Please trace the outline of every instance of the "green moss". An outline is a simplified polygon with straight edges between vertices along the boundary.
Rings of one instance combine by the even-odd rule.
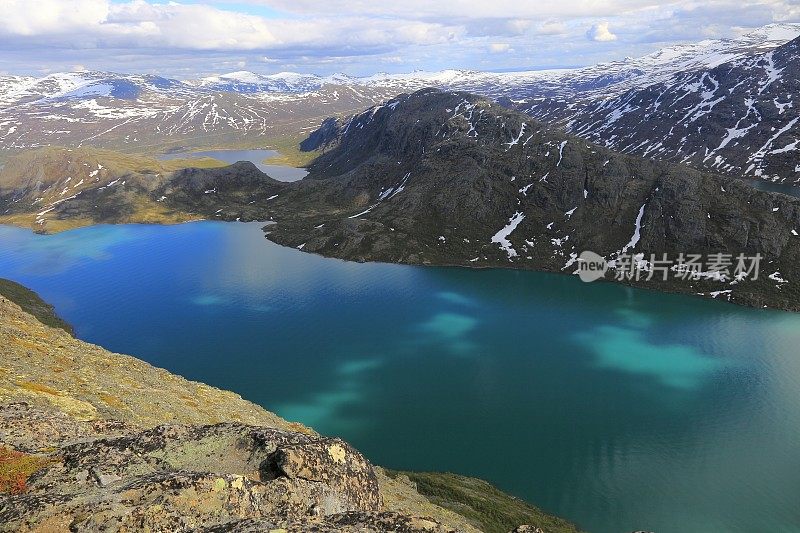
[[[485,533],[506,533],[523,524],[536,526],[548,533],[576,533],[580,531],[576,526],[563,519],[551,515],[519,499],[504,493],[485,481],[449,473],[424,473],[391,471],[387,470],[387,475],[394,478],[401,475],[407,476],[417,487],[418,492],[427,498],[431,503],[448,509],[466,518]]]
[[[320,155],[320,152],[302,152],[299,145],[305,136],[285,136],[270,139],[266,146],[279,152],[278,155],[264,160],[264,164],[283,165],[299,168],[307,167],[316,157]]]
[[[188,158],[168,160],[159,162],[164,171],[170,172],[187,168],[220,168],[228,165],[228,163],[209,157],[199,157],[197,158]]]
[[[72,327],[58,316],[52,306],[44,301],[34,292],[19,284],[9,280],[4,279],[0,279],[0,295],[15,303],[42,323],[48,326],[61,329],[74,336],[74,331]]]

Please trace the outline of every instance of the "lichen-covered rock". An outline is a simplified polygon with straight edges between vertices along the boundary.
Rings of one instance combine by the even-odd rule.
[[[314,521],[305,520],[290,522],[278,522],[266,520],[247,519],[209,528],[202,530],[203,533],[261,533],[266,532],[275,533],[304,532],[327,533],[375,533],[382,532],[405,533],[451,533],[455,531],[429,519],[408,516],[392,512],[351,512],[332,515],[322,520]]]
[[[0,406],[0,442],[21,451],[32,452],[89,437],[95,437],[120,435],[135,428],[136,426],[117,421],[100,420],[84,421],[76,420],[57,410],[34,409],[27,403],[20,402]]]
[[[296,524],[287,530],[352,530],[383,531],[381,523],[396,524],[388,529],[399,531],[443,531],[436,522],[393,514],[379,514],[383,507],[376,474],[371,464],[345,441],[283,430],[230,423],[201,426],[165,425],[146,430],[109,422],[84,422],[68,424],[69,419],[21,404],[0,407],[0,442],[21,449],[46,451],[51,464],[28,478],[26,493],[0,496],[0,531],[78,530],[83,531],[184,531],[236,524]]]
[[[268,487],[239,476],[189,472],[159,472],[104,486],[80,484],[82,490],[69,494],[47,492],[8,497],[0,502],[0,521],[10,531],[37,531],[46,529],[92,531],[108,530],[115,531],[180,531],[252,516],[267,516],[272,507],[263,504]]]
[[[324,507],[313,510],[320,514],[331,514],[345,512],[352,508],[378,511],[382,504],[378,489],[377,477],[367,460],[356,450],[340,439],[321,439],[311,442],[280,447],[266,459],[267,475],[285,476],[291,479],[300,479],[324,484],[332,489],[322,502]]]

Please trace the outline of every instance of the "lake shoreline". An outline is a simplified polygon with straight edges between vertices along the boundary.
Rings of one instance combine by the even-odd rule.
[[[185,160],[190,162],[194,159],[210,159],[228,165],[243,161],[252,163],[262,172],[274,179],[284,182],[292,182],[301,180],[308,175],[307,168],[292,166],[280,163],[292,161],[290,157],[284,155],[275,149],[265,148],[263,149],[200,149],[188,151],[176,150],[155,157],[160,161]]]
[[[621,281],[602,278],[592,283],[620,285],[652,292],[731,304],[735,306],[767,311],[777,311],[791,313],[800,313],[800,301],[794,306],[780,307],[747,300],[732,300],[713,295],[719,287],[709,282],[705,282],[706,292],[693,292],[684,288],[680,285],[662,284],[655,287],[644,281],[638,283],[629,280]],[[304,248],[297,251],[339,261],[359,263],[391,264],[408,266],[450,268],[480,271],[513,271],[547,273],[573,278],[578,276],[559,270],[551,270],[523,264],[513,266],[468,264],[444,262],[416,263],[412,262],[377,260],[363,260],[351,259],[309,250]],[[274,225],[281,222],[266,220],[232,220],[199,218],[177,222],[163,221],[134,221],[117,224],[98,223],[67,228],[57,231],[37,231],[24,224],[6,223],[0,217],[0,226],[6,226],[29,230],[38,235],[48,236],[89,227],[127,225],[165,227],[178,225],[208,222],[267,224]],[[290,249],[298,248],[269,238],[268,225],[262,228],[266,239],[275,244]]]
[[[601,279],[592,283],[599,284],[609,284],[620,285],[652,292],[712,301],[759,310],[795,313],[800,313],[800,302],[794,307],[785,307],[765,305],[759,302],[741,301],[733,301],[712,295],[715,291],[711,290],[701,293],[688,291],[677,286],[665,285],[654,287],[646,282],[620,281],[608,279]],[[509,271],[534,272],[552,274],[573,278],[578,276],[563,271],[543,269],[523,264],[519,266],[485,265],[474,265],[458,263],[439,262],[435,263],[417,263],[397,261],[372,260],[364,261],[339,257],[318,252],[303,249],[297,250],[329,259],[334,259],[346,262],[361,263],[390,264],[409,266],[424,267],[452,268],[479,271]],[[55,235],[88,227],[129,225],[162,227],[207,222],[270,224],[279,224],[279,222],[264,220],[243,221],[239,220],[213,220],[201,218],[176,222],[145,221],[141,222],[132,221],[120,224],[91,224],[68,228],[58,231],[37,231],[24,224],[5,223],[0,218],[0,226],[4,225],[29,230],[38,235],[45,236]],[[297,247],[272,240],[266,230],[270,226],[264,226],[265,238],[275,244],[290,249],[297,249]],[[706,282],[709,290],[716,287]]]

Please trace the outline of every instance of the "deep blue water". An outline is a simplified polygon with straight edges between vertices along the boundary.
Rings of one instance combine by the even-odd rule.
[[[45,237],[0,225],[0,275],[28,285],[55,305],[82,338],[115,351],[132,354],[184,376],[235,391],[289,419],[302,421],[325,433],[345,436],[377,464],[404,469],[451,471],[482,477],[509,491],[598,533],[616,533],[644,529],[661,533],[800,531],[800,316],[627,288],[611,284],[584,284],[570,277],[530,272],[468,270],[341,262],[277,246],[266,241],[258,225],[205,222],[175,226],[98,226]]]

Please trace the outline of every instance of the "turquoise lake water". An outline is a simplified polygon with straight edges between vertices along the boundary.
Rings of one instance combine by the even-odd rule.
[[[54,304],[82,338],[119,352],[132,354],[182,375],[237,392],[287,418],[307,423],[323,433],[344,436],[376,463],[402,469],[452,471],[479,477],[596,532],[800,532],[800,315],[741,308],[723,303],[633,289],[611,284],[584,284],[571,277],[529,272],[468,270],[351,263],[318,257],[268,243],[258,225],[205,222],[176,226],[98,226],[45,237],[19,229],[0,227],[0,276],[25,283]]]

